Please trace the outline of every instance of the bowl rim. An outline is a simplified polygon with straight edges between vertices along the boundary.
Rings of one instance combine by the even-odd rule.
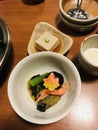
[[[48,124],[53,123],[60,120],[66,116],[73,108],[76,104],[79,98],[81,90],[81,81],[79,73],[74,64],[66,57],[60,54],[53,52],[38,52],[40,53],[36,53],[28,56],[24,58],[16,65],[11,74],[9,78],[8,85],[8,91],[7,89],[8,93],[8,97],[11,105],[13,109],[20,117],[29,122],[37,124]],[[62,58],[64,61],[64,57],[66,61],[74,67],[72,68],[75,73],[75,76],[76,74],[78,80],[77,81],[77,93],[74,98],[75,98],[72,104],[67,110],[67,111],[61,114],[58,119],[55,117],[52,118],[52,120],[41,120],[39,123],[36,119],[35,121],[30,119],[31,118],[27,119],[26,117],[28,116],[24,116],[24,113],[22,113],[15,108],[13,99],[12,98],[10,92],[12,91],[10,91],[12,87],[11,86],[11,81],[12,81],[14,77],[13,77],[17,68],[22,64],[22,66],[24,62],[25,63],[27,59],[31,59],[30,60],[36,55],[37,56],[43,55],[41,56],[46,55],[48,54],[50,56],[56,56],[56,57],[58,56]]]
[[[62,6],[62,4],[63,0],[60,0],[59,3],[60,10],[64,16],[67,20],[74,23],[85,24],[90,24],[96,22],[98,22],[98,16],[95,17],[95,18],[83,20],[77,19],[69,16],[64,10]]]

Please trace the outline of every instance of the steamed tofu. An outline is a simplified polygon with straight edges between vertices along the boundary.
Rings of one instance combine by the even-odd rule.
[[[40,37],[40,38],[35,41],[35,46],[38,50],[45,51],[52,51],[60,44],[59,39],[55,36],[48,32],[44,32]]]

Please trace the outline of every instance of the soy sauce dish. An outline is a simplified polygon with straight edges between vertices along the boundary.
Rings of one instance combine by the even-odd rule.
[[[8,85],[8,97],[11,105],[14,110],[20,117],[29,122],[37,124],[49,124],[57,121],[65,117],[75,106],[77,102],[80,95],[81,87],[81,82],[79,74],[76,68],[72,62],[69,59],[62,55],[54,52],[50,52],[46,51],[48,52],[41,52],[30,55],[21,60],[15,67],[12,72],[9,78]],[[48,109],[39,109],[37,106],[39,102],[39,98],[40,94],[37,98],[33,98],[35,97],[31,95],[34,94],[36,95],[36,93],[30,92],[27,85],[31,85],[31,88],[38,86],[37,93],[40,89],[40,85],[42,88],[41,94],[44,91],[44,90],[48,92],[46,94],[45,92],[46,99],[48,96],[50,100],[51,95],[55,97],[56,96],[51,94],[56,94],[59,90],[59,94],[62,94],[59,100],[55,102],[53,97],[50,101],[54,103],[51,106],[51,102],[49,105],[49,100],[47,99],[47,102],[40,102]],[[61,91],[63,83],[67,84],[67,88],[66,91]],[[51,81],[53,82],[51,87]],[[48,104],[48,105],[47,107],[46,104]],[[55,86],[54,88],[52,87]],[[37,88],[33,89],[34,90]],[[64,92],[63,94],[61,93]],[[41,96],[40,99],[42,98]],[[42,104],[41,105],[43,108]]]

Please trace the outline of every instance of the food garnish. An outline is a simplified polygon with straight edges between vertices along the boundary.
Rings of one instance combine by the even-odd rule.
[[[45,88],[49,89],[51,91],[55,90],[60,84],[59,83],[59,78],[56,78],[54,74],[55,73],[50,73],[50,74],[47,78],[43,79],[44,83],[43,86],[44,84]]]
[[[31,96],[36,103],[37,107],[37,111],[38,110],[42,112],[44,112],[49,108],[55,105],[60,99],[63,94],[68,91],[68,85],[65,81],[64,83],[64,79],[63,76],[59,73],[54,71],[52,72],[48,72],[41,75],[39,75],[39,74],[32,77],[28,82],[28,88]]]
[[[49,43],[49,39],[46,37],[45,36],[44,41],[47,43]]]

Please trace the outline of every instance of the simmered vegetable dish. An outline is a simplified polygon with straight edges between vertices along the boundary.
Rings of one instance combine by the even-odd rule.
[[[55,105],[60,99],[63,94],[68,91],[68,83],[66,82],[64,82],[64,78],[60,73],[53,71],[52,72],[48,72],[40,75],[40,74],[33,76],[28,82],[28,89],[30,93],[31,96],[36,103],[37,107],[37,111],[38,110],[42,112],[44,112],[49,108]]]

